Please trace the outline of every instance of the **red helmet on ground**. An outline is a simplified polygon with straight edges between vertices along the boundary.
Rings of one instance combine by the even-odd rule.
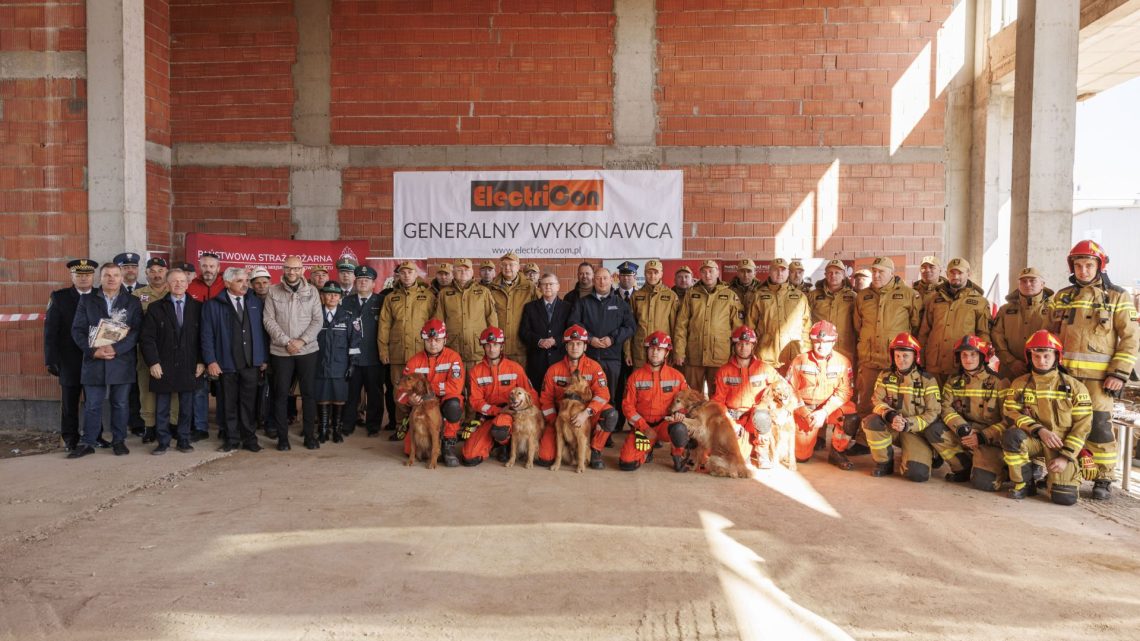
[[[479,335],[479,343],[484,345],[491,343],[505,344],[505,334],[502,329],[493,326],[489,326]]]
[[[1068,255],[1067,262],[1071,273],[1074,269],[1073,264],[1075,258],[1082,257],[1090,257],[1098,260],[1099,264],[1098,270],[1102,271],[1106,269],[1109,263],[1109,257],[1102,247],[1094,241],[1088,240],[1082,240],[1072,247]]]
[[[432,318],[428,320],[421,329],[421,339],[426,340],[430,338],[447,338],[446,325],[442,320]]]
[[[917,339],[909,333],[905,332],[900,332],[890,343],[888,349],[893,366],[894,356],[895,350],[908,350],[914,352],[916,356],[916,362],[921,363],[921,346]]]
[[[745,325],[741,325],[732,332],[731,337],[731,341],[734,343],[740,342],[753,343],[758,343],[757,335],[753,329]]]
[[[672,351],[673,347],[673,343],[671,337],[663,331],[658,330],[652,333],[644,340],[644,348],[656,347]]]
[[[1032,349],[1051,349],[1055,351],[1059,360],[1063,352],[1063,344],[1057,337],[1047,330],[1042,329],[1037,331],[1026,341],[1025,348],[1025,358],[1028,363],[1032,362],[1030,353]]]
[[[563,337],[564,342],[576,341],[587,342],[589,339],[589,335],[585,328],[579,325],[572,325],[565,330]]]
[[[824,320],[816,323],[811,327],[809,337],[812,342],[835,342],[838,338],[838,333],[836,328],[831,322]]]

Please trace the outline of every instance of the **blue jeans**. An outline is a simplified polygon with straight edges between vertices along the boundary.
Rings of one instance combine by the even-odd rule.
[[[193,428],[195,431],[208,432],[208,426],[209,382],[204,379],[201,384],[193,393]]]
[[[156,393],[156,419],[158,443],[162,446],[169,446],[171,439],[169,416],[171,407],[172,393]],[[177,437],[178,441],[189,440],[193,413],[192,409],[195,391],[178,392],[179,412],[177,424]]]
[[[84,420],[82,444],[94,447],[102,429],[102,412],[104,399],[109,397],[111,409],[110,418],[113,444],[125,441],[127,434],[128,409],[130,389],[129,383],[110,385],[84,385]]]

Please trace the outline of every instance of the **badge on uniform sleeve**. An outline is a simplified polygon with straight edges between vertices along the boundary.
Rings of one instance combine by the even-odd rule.
[[[451,369],[451,374],[452,378],[457,379],[461,378],[461,365],[457,362],[452,364]]]
[[[1077,402],[1080,404],[1091,404],[1091,398],[1089,394],[1085,393],[1077,393]]]

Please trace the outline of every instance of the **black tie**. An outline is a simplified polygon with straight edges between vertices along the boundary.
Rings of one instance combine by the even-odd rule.
[[[234,298],[235,305],[239,320],[243,320],[244,316],[244,311],[241,298]]]
[[[553,310],[553,303],[549,301],[546,305],[546,310],[548,318],[548,322],[552,320]]]
[[[629,292],[627,291],[623,291],[623,295],[625,302],[629,303]]]
[[[176,301],[176,313],[178,325],[180,329],[183,325],[183,301],[184,300],[180,299]]]

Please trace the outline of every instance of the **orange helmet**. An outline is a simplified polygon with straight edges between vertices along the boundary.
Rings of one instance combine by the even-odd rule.
[[[563,337],[564,342],[578,341],[585,342],[589,341],[589,334],[581,325],[572,325],[565,330]]]
[[[505,335],[502,329],[493,326],[489,326],[479,335],[479,343],[483,345],[490,343],[505,344]]]
[[[1042,329],[1037,331],[1026,341],[1025,348],[1025,357],[1027,362],[1032,363],[1030,352],[1033,349],[1051,349],[1055,351],[1059,360],[1063,352],[1063,344],[1056,336],[1047,330]]]
[[[745,325],[741,325],[731,333],[731,340],[733,343],[740,342],[755,343],[759,341],[754,330]]]
[[[894,352],[897,350],[908,350],[913,352],[916,356],[916,362],[921,363],[921,345],[914,336],[906,332],[901,332],[892,340],[888,347],[889,354],[893,365],[894,361]]]
[[[446,338],[447,335],[445,323],[441,320],[432,318],[428,320],[421,329],[421,339],[426,340],[430,338]]]
[[[671,337],[663,331],[658,330],[649,335],[644,342],[644,348],[657,347],[671,351],[673,348],[673,343]]]
[[[1071,273],[1073,269],[1074,259],[1078,257],[1088,257],[1097,259],[1099,263],[1098,271],[1102,271],[1106,269],[1109,263],[1109,257],[1102,247],[1094,241],[1088,240],[1082,240],[1072,247],[1068,255],[1067,262]]]
[[[824,320],[816,323],[811,327],[809,337],[812,342],[835,342],[838,338],[838,333],[836,328],[831,322]]]

